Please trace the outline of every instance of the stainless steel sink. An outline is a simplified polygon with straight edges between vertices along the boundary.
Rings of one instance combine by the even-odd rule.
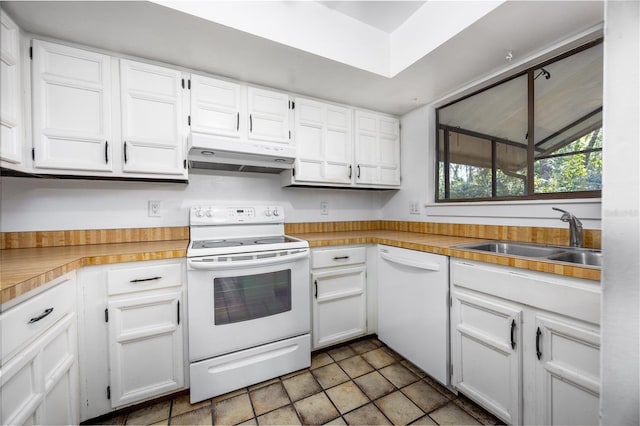
[[[602,267],[602,254],[601,252],[585,250],[573,250],[547,257],[551,260],[573,263],[584,265]]]
[[[540,246],[532,244],[528,244],[505,242],[498,242],[478,243],[455,246],[458,248],[483,251],[509,255],[513,255],[527,257],[545,257],[557,254],[563,253],[564,249],[556,247]]]
[[[467,244],[455,246],[455,248],[470,250],[476,250],[485,252],[533,258],[543,258],[551,260],[589,266],[602,267],[602,254],[600,251],[581,248],[538,245],[534,244],[494,241],[490,242]]]

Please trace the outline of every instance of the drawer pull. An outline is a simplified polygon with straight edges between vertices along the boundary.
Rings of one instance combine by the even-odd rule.
[[[349,256],[337,256],[333,257],[333,260],[347,260],[351,257]]]
[[[29,319],[31,320],[27,323],[30,324],[31,324],[39,321],[52,313],[54,309],[52,306],[51,308],[46,309],[43,313],[36,317]]]
[[[161,276],[158,276],[150,278],[138,279],[130,280],[130,283],[135,283],[151,281],[162,279],[162,277]]]
[[[536,351],[537,359],[540,360],[541,358],[542,353],[540,350],[540,338],[542,334],[542,333],[539,327],[538,326],[536,333]]]

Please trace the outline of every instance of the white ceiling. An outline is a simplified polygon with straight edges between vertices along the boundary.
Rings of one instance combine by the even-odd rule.
[[[386,33],[391,33],[395,30],[402,24],[421,7],[427,2],[425,1],[318,1],[320,3],[329,8],[347,15],[359,21],[374,27]]]
[[[514,51],[514,64],[533,54],[546,51],[553,43],[582,34],[591,39],[603,21],[603,4],[598,1],[520,1],[494,2],[497,6],[484,15],[470,19],[462,25],[454,19],[482,2],[450,2],[428,1],[408,19],[413,20],[428,7],[443,8],[460,12],[449,16],[430,16],[441,21],[442,29],[461,27],[452,34],[435,33],[413,37],[417,46],[425,49],[411,52],[416,58],[394,72],[372,72],[347,58],[332,58],[331,52],[316,51],[312,54],[295,44],[295,35],[307,36],[307,42],[319,42],[304,29],[309,21],[290,20],[285,26],[256,14],[237,21],[262,30],[279,31],[285,41],[274,41],[262,36],[150,2],[134,1],[2,1],[2,7],[27,32],[118,53],[123,56],[134,56],[318,98],[400,115],[426,103],[430,103],[480,78],[502,72],[512,65],[505,61],[506,51]],[[367,50],[357,51],[358,43],[374,47],[379,44],[376,37],[394,37],[408,26],[403,24],[390,35],[350,18],[351,22],[366,27],[368,31],[320,26],[315,29],[327,35],[320,48],[350,44],[361,56],[359,60],[366,61],[369,56]],[[316,15],[323,10],[347,18],[314,2],[254,2],[265,7],[285,4],[291,12],[304,11],[317,4]],[[346,34],[370,34],[373,39],[347,40]],[[246,2],[221,2],[239,7]],[[204,5],[208,2],[178,2]]]

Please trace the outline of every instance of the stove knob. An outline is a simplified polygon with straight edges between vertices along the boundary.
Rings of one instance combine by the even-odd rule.
[[[268,209],[264,212],[265,216],[270,217],[271,215],[271,211],[267,208]]]
[[[206,212],[206,216],[208,217],[212,217],[213,215],[213,213],[211,209],[208,209]]]
[[[276,209],[274,209],[273,212],[273,216],[277,216],[275,217],[279,216],[279,211]]]
[[[195,211],[195,216],[199,218],[203,217],[203,213],[202,210],[199,209]]]

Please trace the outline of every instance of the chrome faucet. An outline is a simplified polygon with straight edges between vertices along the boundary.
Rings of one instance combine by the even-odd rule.
[[[575,247],[583,247],[583,227],[581,221],[571,213],[567,211],[554,207],[551,208],[554,210],[559,211],[563,213],[560,219],[564,222],[568,222],[570,231],[570,246]]]

